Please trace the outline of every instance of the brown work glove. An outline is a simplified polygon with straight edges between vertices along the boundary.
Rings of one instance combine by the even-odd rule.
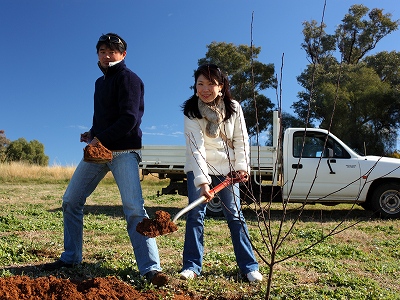
[[[106,163],[111,161],[113,156],[111,151],[102,145],[100,141],[97,140],[97,143],[93,144],[93,143],[88,144],[84,149],[84,161],[86,162],[99,163]]]

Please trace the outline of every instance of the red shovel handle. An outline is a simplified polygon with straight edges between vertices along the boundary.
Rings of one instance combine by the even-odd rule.
[[[226,187],[232,184],[233,184],[244,181],[248,178],[248,174],[247,173],[244,175],[239,175],[239,174],[235,172],[230,172],[232,173],[229,173],[225,180],[210,190],[210,193],[214,194],[220,191]]]

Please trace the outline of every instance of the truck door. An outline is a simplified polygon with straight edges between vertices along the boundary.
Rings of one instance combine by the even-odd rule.
[[[354,201],[357,197],[360,187],[360,170],[358,159],[351,157],[341,144],[332,137],[323,132],[313,131],[304,131],[302,130],[293,132],[292,149],[287,149],[287,153],[285,171],[285,198],[291,190],[290,199],[294,199],[303,200],[308,199],[308,201],[318,200],[318,202],[324,202],[346,200]],[[328,157],[328,148],[333,149],[333,157]]]

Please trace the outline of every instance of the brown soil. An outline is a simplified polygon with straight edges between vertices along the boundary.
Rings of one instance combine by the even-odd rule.
[[[103,163],[111,161],[113,157],[112,152],[108,149],[103,146],[99,141],[98,143],[94,145],[88,144],[84,149],[84,160],[88,162],[92,162]]]
[[[175,223],[170,220],[171,217],[169,213],[161,210],[155,211],[155,218],[153,219],[145,218],[137,224],[136,231],[146,236],[151,237],[155,237],[169,233],[177,231],[178,229]]]
[[[96,300],[126,300],[130,299],[143,300],[153,300],[164,299],[185,300],[193,300],[194,298],[188,295],[181,295],[175,294],[171,299],[171,294],[166,291],[160,290],[154,290],[143,292],[139,292],[132,286],[120,280],[115,277],[97,278],[81,281],[76,281],[68,279],[57,278],[53,276],[45,277],[41,277],[33,279],[27,276],[13,276],[0,278],[0,300],[56,300],[79,300],[83,299]]]

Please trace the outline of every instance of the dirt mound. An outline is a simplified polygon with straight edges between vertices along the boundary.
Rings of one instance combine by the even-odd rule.
[[[175,223],[170,220],[171,217],[169,213],[161,210],[155,212],[155,218],[153,219],[145,218],[137,224],[136,231],[146,236],[151,237],[155,237],[169,233],[177,231],[178,229]]]
[[[27,276],[13,276],[0,278],[0,300],[28,300],[65,300],[69,299],[80,300],[107,300],[111,299],[116,300],[126,300],[130,299],[143,300],[155,300],[164,299],[171,296],[168,292],[160,290],[155,290],[143,292],[139,292],[132,286],[114,277],[99,278],[95,278],[82,281],[76,281],[68,279],[57,278],[53,276],[45,277],[41,277],[33,279]],[[193,298],[187,295],[174,295],[174,300],[192,300]]]

